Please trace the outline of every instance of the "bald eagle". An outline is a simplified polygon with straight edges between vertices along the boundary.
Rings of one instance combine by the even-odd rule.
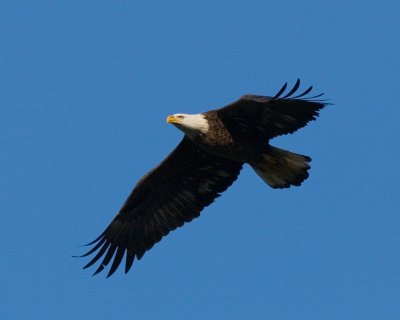
[[[111,223],[99,237],[87,245],[92,245],[92,249],[80,257],[96,254],[83,268],[87,269],[102,257],[102,261],[94,274],[99,273],[113,260],[107,277],[112,276],[126,254],[125,273],[129,271],[135,259],[140,260],[146,252],[171,231],[199,216],[204,207],[209,205],[236,180],[244,164],[249,164],[260,177],[272,188],[287,188],[291,186],[299,186],[308,176],[310,157],[291,152],[269,145],[269,140],[280,135],[290,134],[303,127],[310,121],[316,119],[320,110],[329,103],[319,98],[324,94],[309,96],[313,86],[296,95],[300,86],[298,79],[293,88],[286,93],[287,83],[273,96],[244,95],[238,100],[222,108],[192,115],[186,114],[175,114],[167,117],[167,122],[172,124],[185,134],[182,140],[166,159],[140,179],[116,216]]]

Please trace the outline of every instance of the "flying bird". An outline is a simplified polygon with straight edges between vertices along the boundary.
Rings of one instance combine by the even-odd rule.
[[[166,121],[184,132],[184,137],[175,149],[157,166],[140,179],[111,223],[99,237],[87,245],[92,249],[80,257],[96,254],[84,267],[84,270],[102,259],[94,275],[100,272],[112,261],[107,277],[111,276],[116,270],[125,256],[125,274],[129,271],[135,259],[140,260],[146,252],[171,231],[199,216],[201,211],[218,197],[236,180],[244,164],[249,164],[258,176],[272,188],[287,188],[291,186],[299,186],[308,176],[311,158],[269,145],[271,139],[281,135],[290,134],[303,127],[311,120],[315,120],[322,108],[328,104],[325,99],[319,99],[323,94],[311,96],[312,86],[299,94],[300,80],[297,80],[293,88],[287,92],[287,82],[275,96],[244,95],[234,102],[224,107],[199,114],[176,114],[168,116]]]

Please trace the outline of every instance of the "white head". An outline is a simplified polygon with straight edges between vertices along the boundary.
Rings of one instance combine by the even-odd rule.
[[[196,114],[192,115],[186,114],[173,114],[175,115],[168,116],[166,120],[169,123],[171,123],[181,130],[191,138],[194,138],[197,134],[201,133],[206,134],[209,129],[209,124],[204,114]]]

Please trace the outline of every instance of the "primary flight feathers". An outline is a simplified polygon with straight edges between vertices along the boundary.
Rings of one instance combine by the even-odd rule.
[[[92,249],[82,256],[95,255],[83,268],[87,268],[102,259],[100,264],[94,274],[101,272],[112,261],[107,277],[111,276],[116,270],[125,256],[125,274],[129,271],[135,259],[140,260],[145,253],[171,231],[199,216],[202,209],[210,204],[236,180],[244,163],[248,163],[263,180],[273,188],[286,188],[292,185],[299,186],[308,176],[309,163],[311,158],[274,147],[269,145],[269,140],[277,136],[295,132],[317,117],[319,111],[328,103],[319,99],[322,95],[307,96],[312,90],[312,86],[299,93],[300,81],[298,79],[293,88],[286,93],[287,84],[274,96],[244,95],[238,100],[222,108],[195,115],[177,114],[168,117],[167,122],[172,124],[185,133],[184,138],[165,160],[141,178],[112,222],[100,236],[87,245],[93,245]]]

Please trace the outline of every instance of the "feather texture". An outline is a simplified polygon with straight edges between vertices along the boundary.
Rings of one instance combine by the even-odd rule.
[[[113,261],[107,277],[111,276],[117,269],[126,253],[125,273],[129,271],[135,258],[141,259],[145,252],[158,242],[171,231],[177,228],[199,216],[202,209],[210,204],[237,179],[242,167],[242,163],[221,158],[204,152],[193,145],[189,138],[185,137],[173,152],[158,166],[152,170],[141,179],[131,193],[117,215],[101,236],[91,243],[94,247],[82,256],[86,256],[98,252],[84,268],[88,268],[104,257],[94,274],[101,272]]]

